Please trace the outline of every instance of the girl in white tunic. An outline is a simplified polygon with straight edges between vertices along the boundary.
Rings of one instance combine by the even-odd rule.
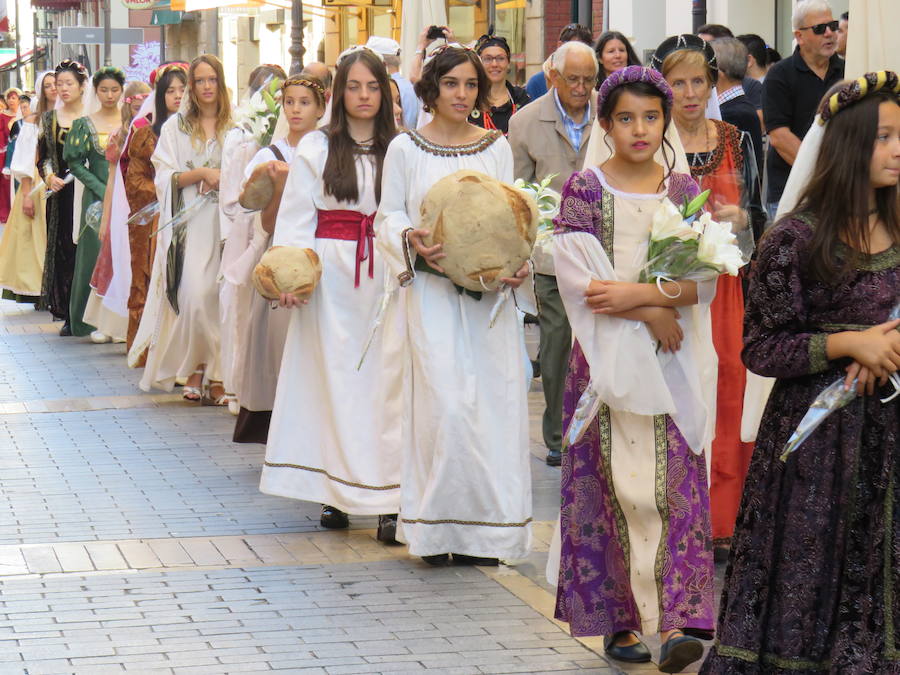
[[[297,146],[277,218],[273,241],[275,246],[291,246],[315,249],[324,273],[307,306],[293,310],[279,378],[260,489],[266,493],[323,503],[321,525],[331,528],[348,527],[347,513],[365,515],[396,514],[399,504],[399,447],[378,444],[379,426],[390,387],[380,361],[380,345],[372,345],[369,358],[357,369],[384,288],[381,261],[373,249],[373,221],[380,194],[382,162],[389,143],[395,132],[388,76],[382,62],[372,51],[360,48],[342,54],[335,76],[331,122],[327,130],[309,133]],[[392,542],[395,524],[383,518],[379,537]],[[293,295],[282,295],[281,304],[290,308],[300,304]]]
[[[243,252],[226,269],[223,262],[224,273],[229,282],[236,285],[237,306],[240,310],[243,338],[239,344],[240,352],[236,361],[240,407],[233,438],[235,442],[266,443],[277,383],[291,312],[283,308],[271,309],[268,301],[256,292],[251,282],[253,269],[270,244],[289,168],[300,140],[314,129],[324,113],[325,104],[324,87],[317,79],[291,76],[282,85],[282,116],[288,126],[288,134],[254,155],[245,169],[245,180],[249,179],[259,165],[268,162],[267,172],[275,186],[275,192],[268,206],[255,216],[252,225],[252,237]]]
[[[239,411],[238,393],[242,386],[243,358],[246,348],[248,322],[246,320],[252,288],[241,288],[247,279],[241,267],[248,261],[246,254],[251,245],[257,214],[246,210],[238,203],[245,176],[246,167],[260,149],[259,143],[253,133],[238,125],[229,131],[223,142],[219,192],[220,228],[223,244],[221,260],[219,301],[221,329],[221,353],[223,382],[228,398],[229,411],[236,415]],[[248,102],[257,92],[273,80],[284,81],[287,76],[279,65],[262,64],[253,69],[248,77],[246,97]]]
[[[385,329],[386,354],[391,354],[399,338],[401,354],[390,359],[403,368],[402,413],[394,422],[402,426],[403,466],[401,507],[398,538],[408,543],[410,552],[433,564],[447,564],[451,552],[456,563],[497,564],[497,558],[520,559],[529,553],[532,512],[523,328],[513,299],[506,303],[492,328],[489,317],[496,297],[494,293],[474,294],[460,290],[442,274],[440,245],[429,248],[422,243],[427,231],[418,229],[420,203],[436,181],[461,169],[475,170],[510,183],[514,179],[511,147],[500,132],[483,130],[466,122],[474,107],[484,110],[489,86],[482,64],[473,51],[452,45],[441,49],[425,67],[415,91],[433,114],[433,120],[418,131],[408,131],[393,140],[386,157],[382,200],[376,222],[379,233],[378,244],[390,268],[388,274],[389,292],[396,288],[399,275],[409,275],[407,255],[415,257],[415,278],[391,305],[407,315],[400,335]],[[526,264],[513,279],[503,279],[509,286],[518,287],[529,272]]]
[[[203,380],[208,382],[208,401],[220,405],[226,403],[221,383],[217,276],[220,264],[220,244],[219,211],[214,197],[192,212],[187,224],[167,227],[159,231],[148,297],[138,332],[129,354],[129,365],[135,365],[144,349],[149,347],[146,366],[140,385],[145,392],[154,387],[170,391],[178,379],[187,379],[182,395],[188,401],[201,401]],[[162,225],[201,195],[218,189],[221,157],[221,140],[231,125],[231,110],[221,63],[214,55],[204,54],[192,60],[188,75],[188,95],[182,102],[182,110],[164,122],[152,160]]]

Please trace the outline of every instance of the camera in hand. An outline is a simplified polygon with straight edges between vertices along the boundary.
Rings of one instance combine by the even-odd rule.
[[[428,30],[426,37],[429,40],[433,40],[438,39],[445,38],[444,29],[442,26],[432,25]]]

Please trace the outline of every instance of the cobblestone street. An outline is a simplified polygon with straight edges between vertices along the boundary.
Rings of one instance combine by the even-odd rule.
[[[555,593],[542,576],[558,502],[558,469],[546,467],[539,429],[542,394],[532,392],[532,461],[535,507],[535,553],[514,566],[433,568],[408,555],[404,546],[386,547],[375,540],[375,518],[353,518],[349,531],[325,531],[318,526],[319,506],[265,495],[257,490],[264,447],[230,443],[234,420],[225,410],[186,404],[178,394],[143,394],[137,387],[139,372],[126,368],[123,344],[93,345],[88,339],[60,338],[48,314],[0,301],[0,674],[202,673],[287,672],[329,674],[419,672],[460,673],[623,672],[603,657],[602,639],[574,639],[552,616]],[[626,671],[657,672],[651,664]],[[648,641],[656,656],[659,641]]]

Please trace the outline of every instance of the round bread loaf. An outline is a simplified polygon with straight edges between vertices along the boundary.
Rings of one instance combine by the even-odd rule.
[[[322,269],[318,255],[313,249],[284,246],[274,246],[266,251],[254,269],[252,278],[254,286],[263,297],[273,300],[279,299],[281,293],[293,294],[300,299],[308,299],[318,283],[322,273]]]
[[[240,205],[247,210],[256,211],[265,209],[273,198],[275,187],[268,170],[273,161],[268,161],[257,165],[245,183],[238,200]]]
[[[448,278],[458,285],[473,291],[495,291],[501,285],[500,278],[511,278],[530,257],[536,237],[539,214],[535,201],[524,193],[485,174],[468,170],[460,170],[436,182],[426,195],[421,205],[421,227],[431,231],[425,245],[442,244],[445,257],[438,262]]]

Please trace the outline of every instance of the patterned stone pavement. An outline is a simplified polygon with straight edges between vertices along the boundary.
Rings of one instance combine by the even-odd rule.
[[[0,674],[193,673],[295,672],[300,673],[386,673],[427,671],[445,673],[624,672],[604,658],[599,639],[574,640],[553,617],[553,590],[542,577],[558,499],[558,470],[545,467],[541,442],[532,441],[536,550],[529,559],[497,568],[432,568],[408,556],[404,547],[386,547],[374,540],[374,518],[355,518],[349,531],[322,531],[315,505],[263,495],[257,490],[263,447],[230,443],[233,420],[224,410],[184,404],[177,394],[144,394],[137,387],[139,373],[125,367],[123,345],[95,345],[84,339],[58,337],[48,314],[0,301]],[[531,394],[532,438],[539,439],[540,393]],[[648,666],[626,670],[656,671]]]

